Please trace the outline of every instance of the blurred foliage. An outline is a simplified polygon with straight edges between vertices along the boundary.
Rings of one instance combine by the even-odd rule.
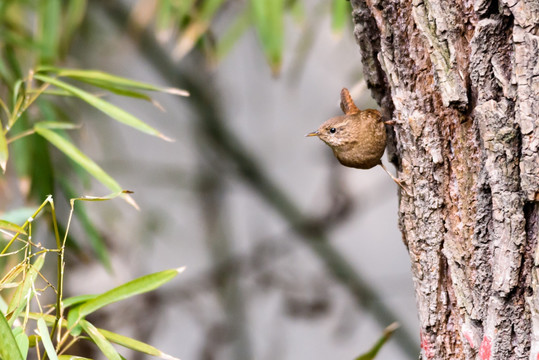
[[[85,0],[60,1],[4,1],[0,3],[0,96],[2,132],[0,130],[0,166],[3,174],[12,172],[7,168],[16,171],[20,191],[23,197],[39,202],[46,196],[60,191],[66,199],[74,196],[72,183],[88,183],[88,176],[95,178],[111,191],[119,192],[123,187],[76,146],[66,130],[76,130],[81,126],[76,124],[76,116],[69,112],[74,101],[83,101],[113,119],[140,131],[166,140],[170,139],[132,114],[105,100],[102,95],[85,90],[82,86],[95,88],[118,95],[148,101],[161,108],[147,93],[158,91],[187,97],[187,92],[179,89],[163,88],[94,70],[82,70],[53,67],[54,63],[61,62],[67,53],[69,45],[84,17],[87,5]],[[105,265],[109,265],[105,246],[98,232],[81,208],[77,213],[89,239],[89,243],[95,254]],[[67,156],[59,163],[55,159],[54,166],[50,155],[51,145]],[[123,198],[136,207],[136,203],[128,194],[122,194]],[[66,181],[69,175],[75,175],[75,180]],[[7,180],[1,176],[0,182]]]
[[[263,52],[272,71],[275,75],[279,73],[282,63],[285,38],[285,25],[287,16],[291,17],[295,22],[303,26],[307,16],[304,1],[298,0],[184,0],[138,0],[137,4],[132,11],[132,23],[137,28],[145,28],[151,26],[156,30],[158,39],[164,42],[173,42],[172,56],[177,60],[182,58],[196,47],[205,52],[208,58],[217,61],[221,60],[247,31],[254,28]],[[327,10],[331,12],[333,33],[340,35],[347,24],[351,22],[351,7],[348,0],[321,0],[327,5]]]

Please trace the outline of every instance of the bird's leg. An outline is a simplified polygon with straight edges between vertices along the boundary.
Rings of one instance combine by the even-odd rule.
[[[406,188],[403,185],[401,181],[393,176],[384,165],[380,160],[379,166],[380,165],[383,169],[392,179],[397,185],[409,195],[410,195]]]

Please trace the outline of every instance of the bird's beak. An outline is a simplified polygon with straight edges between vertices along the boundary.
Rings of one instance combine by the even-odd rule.
[[[305,137],[307,137],[318,136],[319,134],[319,132],[317,131],[313,131],[315,132],[311,132],[305,135]]]

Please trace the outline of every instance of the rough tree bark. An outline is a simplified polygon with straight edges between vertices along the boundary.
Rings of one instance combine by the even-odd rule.
[[[538,211],[539,189],[539,0],[411,0],[352,0],[356,37],[360,48],[366,81],[387,117],[397,121],[391,131],[390,157],[411,195],[401,192],[399,215],[404,242],[410,253],[420,323],[421,353],[422,359],[539,359],[539,218]]]

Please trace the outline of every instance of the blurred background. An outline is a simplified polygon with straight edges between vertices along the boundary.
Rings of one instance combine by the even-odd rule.
[[[97,293],[144,274],[185,265],[187,270],[171,283],[154,292],[105,308],[95,321],[102,326],[149,343],[179,359],[352,359],[371,348],[391,322],[398,321],[401,326],[379,354],[380,359],[416,359],[420,344],[408,255],[398,229],[396,184],[378,167],[366,171],[341,167],[325,144],[317,139],[303,137],[327,119],[340,114],[339,95],[342,86],[350,89],[359,108],[377,108],[362,80],[360,56],[353,35],[349,3],[343,0],[345,20],[340,26],[337,1],[312,0],[284,2],[285,14],[282,18],[281,50],[273,53],[257,20],[249,20],[249,1],[178,0],[192,12],[185,18],[166,20],[165,1],[88,1],[81,23],[59,65],[72,68],[95,69],[165,87],[179,87],[192,93],[185,99],[164,94],[152,95],[165,112],[146,102],[124,96],[107,95],[107,100],[130,112],[176,141],[170,143],[107,119],[103,114],[79,101],[67,99],[62,103],[72,122],[83,125],[73,136],[78,146],[126,189],[132,190],[140,212],[120,200],[82,205],[93,232],[78,218],[70,231],[80,250],[68,253],[65,295]],[[75,195],[108,193],[96,180],[82,181],[65,163],[65,156],[51,148],[54,176],[70,179]],[[0,191],[0,210],[6,212],[41,202],[9,187],[18,181],[9,166]],[[68,217],[68,201],[58,199],[59,219]],[[98,256],[90,241],[106,243],[106,255]],[[59,197],[69,198],[61,186],[55,185]],[[208,19],[203,17],[205,6],[211,10]],[[142,358],[133,352],[125,358]]]

